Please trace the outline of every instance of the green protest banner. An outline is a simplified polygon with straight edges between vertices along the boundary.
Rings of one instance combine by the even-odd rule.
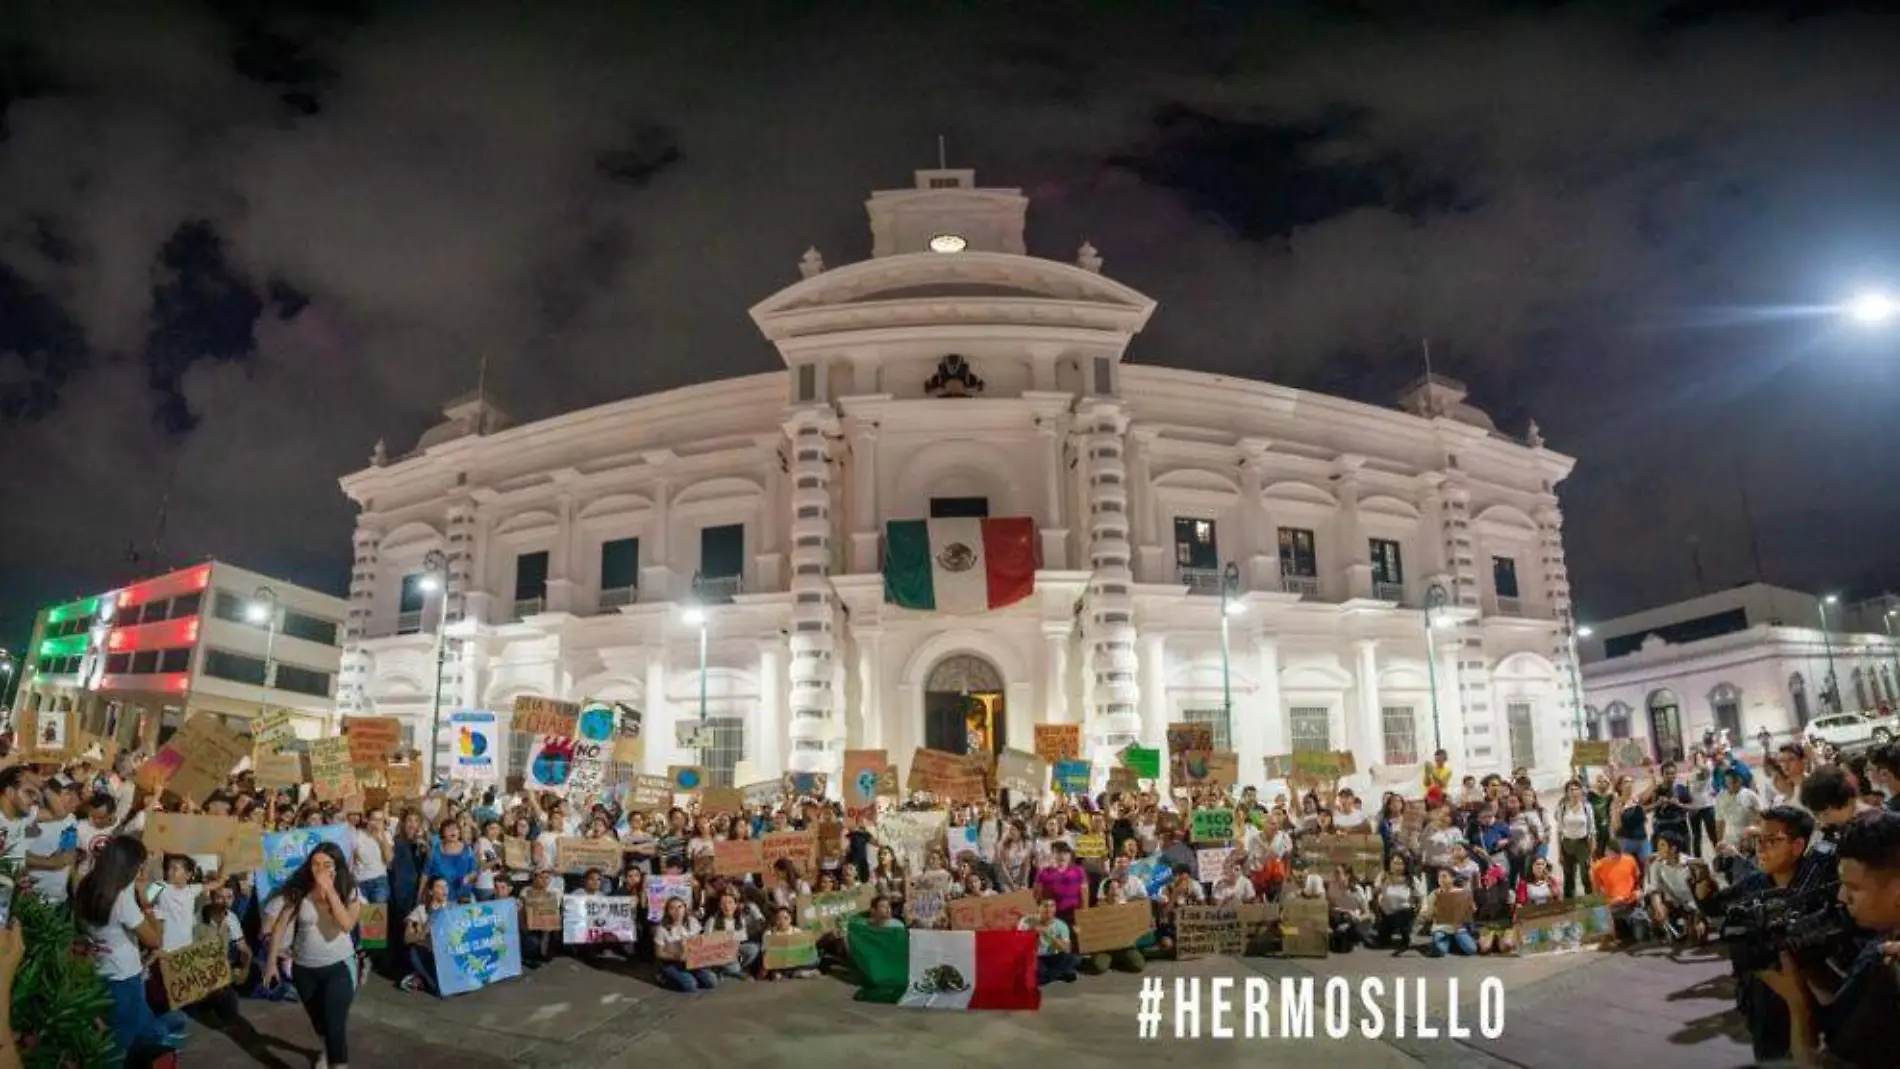
[[[1197,809],[1192,812],[1191,821],[1191,838],[1194,843],[1208,843],[1231,842],[1234,837],[1234,811],[1223,809]]]

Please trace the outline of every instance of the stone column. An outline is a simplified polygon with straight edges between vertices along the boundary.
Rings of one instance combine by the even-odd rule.
[[[1168,749],[1166,731],[1168,719],[1165,682],[1166,672],[1165,634],[1151,632],[1141,637],[1141,742],[1144,747],[1160,749],[1162,755],[1161,780],[1157,788],[1164,799],[1168,797],[1169,785]]]
[[[1339,573],[1345,597],[1362,599],[1372,597],[1372,572],[1369,543],[1364,531],[1359,505],[1362,486],[1358,472],[1364,463],[1364,457],[1342,456],[1336,462],[1336,490],[1340,505],[1339,512],[1337,551],[1341,566]]]
[[[667,651],[662,637],[659,645],[649,649],[645,674],[646,699],[644,712],[646,740],[643,772],[653,775],[664,775],[669,764],[684,763],[676,760],[675,712],[667,700]]]
[[[1118,402],[1092,399],[1078,414],[1078,421],[1088,428],[1089,482],[1089,554],[1092,571],[1084,601],[1085,633],[1089,646],[1088,672],[1092,681],[1089,696],[1091,725],[1096,734],[1090,745],[1104,751],[1115,750],[1138,737],[1142,731],[1131,588],[1128,499],[1129,490],[1123,458],[1126,419]]]
[[[1261,722],[1255,729],[1263,742],[1261,757],[1291,753],[1290,723],[1285,710],[1279,682],[1279,652],[1277,638],[1261,632],[1255,636],[1254,645],[1259,683]],[[1257,758],[1252,767],[1242,766],[1242,783],[1248,774],[1259,776],[1264,770]]]
[[[849,571],[853,574],[871,574],[878,571],[879,515],[877,503],[877,467],[876,458],[879,429],[876,423],[854,418],[849,424],[851,481],[851,515],[849,557]]]
[[[1172,561],[1167,559],[1166,548],[1157,534],[1157,509],[1152,488],[1152,458],[1161,433],[1157,427],[1130,427],[1128,434],[1125,505],[1128,524],[1124,535],[1134,544],[1138,566],[1134,571],[1142,582],[1173,582]]]
[[[861,749],[884,749],[884,731],[882,689],[881,631],[867,628],[854,634],[858,653],[856,669],[858,677],[860,729],[859,736]]]
[[[843,667],[834,663],[835,594],[829,577],[833,562],[831,505],[831,435],[837,431],[837,420],[828,406],[812,405],[793,410],[783,426],[792,441],[792,473],[795,479],[790,520],[794,542],[791,590],[793,600],[790,644],[790,710],[788,770],[800,772],[825,772],[836,782],[839,752],[834,744],[843,734],[834,727],[835,682]],[[800,518],[799,512],[816,508],[817,514]]]
[[[671,510],[672,484],[663,474],[648,486],[654,505],[651,523],[643,534],[640,547],[641,567],[639,598],[641,602],[666,602],[674,597],[674,575],[671,554]],[[647,461],[651,467],[660,465],[650,454]]]
[[[1361,639],[1354,644],[1357,654],[1357,689],[1359,700],[1358,726],[1356,731],[1349,731],[1349,745],[1355,754],[1356,762],[1361,768],[1384,763],[1382,712],[1378,685],[1377,640]]]
[[[580,596],[583,562],[576,560],[575,542],[574,503],[571,495],[561,494],[557,504],[558,529],[555,541],[551,548],[546,595],[546,611],[591,615],[595,605],[582,605]]]
[[[1042,697],[1044,715],[1047,722],[1056,724],[1070,722],[1068,683],[1068,649],[1072,628],[1070,624],[1045,622],[1043,626],[1044,650]]]
[[[748,727],[747,756],[757,776],[766,777],[777,775],[784,767],[782,739],[784,735],[783,697],[784,681],[783,640],[775,637],[759,641],[758,647],[759,705],[753,724]]]

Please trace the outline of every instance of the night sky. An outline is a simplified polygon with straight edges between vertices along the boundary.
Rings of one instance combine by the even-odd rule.
[[[519,421],[779,363],[744,311],[790,281],[808,244],[839,265],[869,254],[863,198],[936,163],[936,136],[981,182],[1029,192],[1031,253],[1069,261],[1084,237],[1101,249],[1108,272],[1160,301],[1133,360],[1255,377],[1385,404],[1420,371],[1419,338],[1510,434],[1535,417],[1550,445],[1581,459],[1563,492],[1572,580],[1584,620],[1696,593],[1692,537],[1710,588],[1754,577],[1741,490],[1752,500],[1767,578],[1796,586],[1871,591],[1899,583],[1900,325],[1869,332],[1827,312],[1861,286],[1900,283],[1900,23],[1876,4],[1433,4],[1429,20],[1378,13],[1412,5],[1219,3],[594,4],[16,0],[0,21],[0,646],[24,643],[34,607],[209,554],[343,593],[353,517],[336,477],[362,467],[379,436],[400,454],[490,357],[490,390]],[[176,465],[163,562],[127,560],[131,543],[150,553],[162,491]]]

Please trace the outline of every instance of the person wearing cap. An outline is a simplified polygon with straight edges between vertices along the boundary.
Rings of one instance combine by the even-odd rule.
[[[78,854],[78,784],[68,776],[60,775],[48,781],[42,793],[38,823],[26,845],[26,864],[29,875],[29,889],[45,901],[57,904],[68,900],[72,873]]]

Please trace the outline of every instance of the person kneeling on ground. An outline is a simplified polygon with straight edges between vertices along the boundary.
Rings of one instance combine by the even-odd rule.
[[[1098,952],[1084,959],[1090,971],[1096,974],[1106,973],[1111,969],[1138,973],[1144,971],[1146,960],[1141,944],[1145,942],[1150,949],[1154,946],[1155,936],[1152,931],[1144,934],[1136,946],[1110,951]],[[1111,879],[1104,883],[1101,905],[1121,905],[1129,900],[1125,883]]]
[[[1673,830],[1657,835],[1656,843],[1657,851],[1650,861],[1647,885],[1647,901],[1650,917],[1656,928],[1672,940],[1680,942],[1688,937],[1696,910],[1689,865],[1683,860],[1683,843],[1681,835]]]
[[[1462,879],[1442,868],[1437,874],[1438,887],[1427,898],[1420,922],[1428,924],[1431,944],[1425,952],[1428,957],[1441,957],[1450,951],[1466,957],[1475,955],[1478,949],[1476,940],[1471,930],[1475,907],[1469,890]]]
[[[685,963],[686,953],[685,940],[702,933],[699,921],[689,915],[687,903],[684,899],[668,898],[665,903],[661,920],[654,930],[655,957],[659,963],[658,978],[663,986],[686,993],[715,989],[719,981],[713,970],[706,968],[688,969]]]
[[[762,972],[766,980],[773,981],[788,978],[806,979],[821,976],[820,969],[809,967],[799,967],[790,969],[767,969]],[[793,924],[793,910],[784,906],[777,906],[773,912],[771,934],[787,934],[795,931]]]
[[[435,959],[433,953],[431,915],[448,905],[449,883],[444,877],[434,877],[429,880],[423,892],[422,900],[406,919],[405,937],[409,952],[411,971],[401,982],[400,987],[403,991],[421,991],[433,994],[438,993]]]
[[[1019,930],[1032,931],[1038,933],[1038,957],[1037,961],[1038,987],[1046,986],[1057,981],[1074,982],[1077,978],[1078,957],[1073,952],[1073,943],[1068,925],[1057,916],[1056,901],[1052,898],[1044,898],[1039,902],[1037,917],[1024,917],[1019,923]]]

